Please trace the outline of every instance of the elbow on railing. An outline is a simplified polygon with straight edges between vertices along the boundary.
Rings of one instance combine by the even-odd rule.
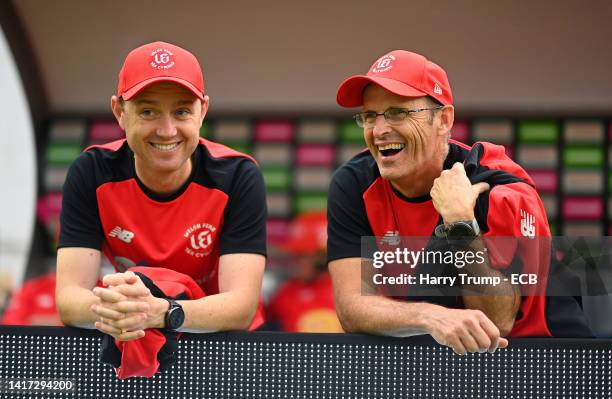
[[[357,309],[354,305],[354,302],[351,306],[351,300],[345,301],[339,300],[336,297],[336,312],[341,325],[344,332],[349,333],[361,333],[365,332],[362,326],[363,322],[363,317],[359,315]]]
[[[79,298],[78,293],[72,292],[69,288],[56,292],[56,308],[61,321],[64,325],[69,326],[89,329],[94,328],[93,324],[95,319],[94,314],[88,309],[84,310],[80,310],[83,305],[78,299]]]
[[[228,330],[248,330],[253,322],[258,310],[258,304],[256,303],[254,304],[249,304],[242,307],[237,313],[235,318],[231,322],[232,326],[228,326]]]
[[[79,321],[75,314],[69,307],[65,305],[61,305],[59,301],[57,303],[57,310],[61,321],[65,326],[78,327],[84,328],[85,327],[83,323],[79,323]]]

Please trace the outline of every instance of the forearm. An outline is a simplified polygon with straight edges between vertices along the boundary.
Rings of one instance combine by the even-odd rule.
[[[345,258],[334,261],[329,264],[330,273],[334,282],[334,293],[336,309],[338,316],[343,328],[346,332],[363,333],[401,337],[425,334],[430,334],[432,330],[432,325],[430,315],[446,308],[437,305],[423,302],[400,301],[387,297],[378,295],[376,287],[372,286],[373,267],[363,267],[362,258]]]
[[[84,328],[93,328],[97,317],[91,310],[91,305],[100,303],[99,298],[95,296],[92,290],[95,286],[99,273],[101,254],[99,250],[77,247],[68,247],[58,249],[57,260],[56,283],[56,305],[62,322],[67,325]]]
[[[489,257],[485,255],[482,262],[473,262],[465,266],[459,273],[466,274],[468,283],[463,285],[463,292],[462,297],[466,308],[480,310],[498,327],[502,336],[508,335],[512,328],[520,305],[520,290],[509,282],[505,275],[491,267]],[[480,252],[486,254],[486,248],[482,237],[477,237],[465,250],[473,253]],[[490,284],[493,280],[496,284]]]
[[[340,320],[346,332],[365,333],[398,337],[405,337],[431,333],[431,329],[428,316],[443,308],[438,305],[422,302],[411,302],[399,301],[386,297],[370,295],[366,296],[357,295],[337,301],[337,309]]]
[[[507,340],[500,339],[498,329],[480,310],[462,309],[452,309],[429,303],[400,301],[376,295],[376,290],[370,285],[362,286],[362,283],[370,281],[367,275],[360,275],[363,271],[360,258],[345,258],[330,262],[329,267],[334,284],[334,293],[336,300],[336,309],[343,328],[348,332],[358,332],[399,337],[405,337],[429,333],[438,343],[452,347],[458,353],[474,352],[485,349],[493,351],[500,347],[507,347]],[[367,272],[371,268],[365,268]]]
[[[180,300],[176,302],[183,307],[185,315],[185,321],[179,331],[188,332],[200,333],[235,330],[246,330],[250,325],[255,315],[258,303],[258,298],[251,301],[245,301],[244,296],[234,292],[227,292],[208,296],[195,300]],[[152,323],[152,327],[161,328],[165,326],[164,315],[168,308],[167,300],[155,301],[158,302],[158,316],[153,318]]]
[[[466,308],[480,310],[499,328],[501,336],[507,336],[513,328],[516,315],[516,310],[520,304],[520,297],[516,296],[470,296],[464,295],[463,299]],[[516,289],[511,287],[512,290]]]
[[[90,309],[91,305],[100,303],[99,299],[89,290],[75,286],[71,286],[64,288],[57,292],[56,297],[57,309],[63,323],[68,326],[92,329],[95,328],[94,323],[98,318]]]

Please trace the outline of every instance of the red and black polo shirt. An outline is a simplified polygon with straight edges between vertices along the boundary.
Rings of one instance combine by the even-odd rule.
[[[333,176],[328,196],[328,261],[352,257],[361,257],[361,237],[366,236],[382,237],[386,235],[424,237],[432,236],[436,226],[442,222],[429,194],[416,198],[407,198],[394,188],[389,181],[381,177],[376,162],[368,151],[364,151],[338,169]],[[472,184],[483,181],[490,183],[491,189],[480,195],[476,203],[475,214],[483,235],[487,237],[551,237],[545,209],[532,180],[522,168],[505,155],[504,147],[482,142],[469,146],[450,139],[449,152],[442,168],[450,169],[455,162],[462,162]],[[543,296],[523,296],[521,307],[510,336],[579,336],[590,335],[583,315],[576,301]],[[535,273],[546,278],[551,264],[555,264],[550,245],[536,246],[543,240],[530,240],[534,243],[526,250],[518,246],[489,252],[490,265],[502,272]],[[432,297],[426,301],[459,308],[463,307],[461,296],[455,299]],[[561,314],[568,315],[568,323],[558,323],[552,321]],[[532,262],[534,254],[539,258],[539,262]],[[573,326],[575,321],[579,326],[576,330]],[[526,227],[525,220],[530,222]]]
[[[135,172],[134,156],[125,139],[88,148],[71,164],[64,187],[59,247],[83,247],[101,250],[120,272],[132,266],[165,267],[188,275],[198,283],[207,295],[218,293],[218,262],[221,255],[235,253],[253,253],[266,255],[266,220],[267,212],[263,179],[254,159],[220,144],[201,139],[192,157],[193,166],[190,178],[178,191],[168,196],[156,195],[141,183]]]

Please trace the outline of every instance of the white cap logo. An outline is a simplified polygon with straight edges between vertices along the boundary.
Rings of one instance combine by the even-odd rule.
[[[164,49],[158,49],[150,53],[153,59],[150,63],[150,66],[155,69],[163,69],[163,70],[172,68],[175,64],[173,58],[173,54],[171,51]]]
[[[435,83],[434,90],[433,88],[434,93],[439,94],[437,95],[442,95],[442,90],[438,84],[439,83]]]
[[[392,62],[396,59],[393,55],[386,55],[377,60],[376,62],[372,69],[372,72],[379,73],[384,72],[390,70],[393,66]]]

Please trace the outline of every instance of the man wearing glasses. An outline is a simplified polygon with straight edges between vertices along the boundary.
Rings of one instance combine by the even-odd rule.
[[[429,333],[439,343],[450,347],[457,353],[492,351],[509,345],[504,336],[551,336],[544,296],[522,296],[518,285],[505,281],[509,260],[486,256],[481,264],[474,263],[462,269],[463,274],[500,281],[493,290],[485,286],[486,295],[469,295],[466,290],[455,296],[412,299],[406,296],[385,294],[369,274],[373,269],[362,265],[361,236],[383,237],[389,243],[402,237],[441,237],[454,249],[484,250],[481,235],[521,237],[550,236],[545,210],[530,178],[523,169],[505,155],[503,147],[481,142],[471,147],[450,139],[454,118],[453,98],[447,75],[442,68],[419,54],[398,50],[384,55],[375,62],[366,75],[351,76],[338,88],[337,101],[343,107],[363,107],[353,118],[363,130],[368,151],[364,151],[337,170],[331,182],[328,203],[328,262],[334,285],[338,315],[346,332],[362,332],[400,337]],[[541,274],[547,271],[551,256],[550,251],[539,253],[545,268],[533,271]]]

